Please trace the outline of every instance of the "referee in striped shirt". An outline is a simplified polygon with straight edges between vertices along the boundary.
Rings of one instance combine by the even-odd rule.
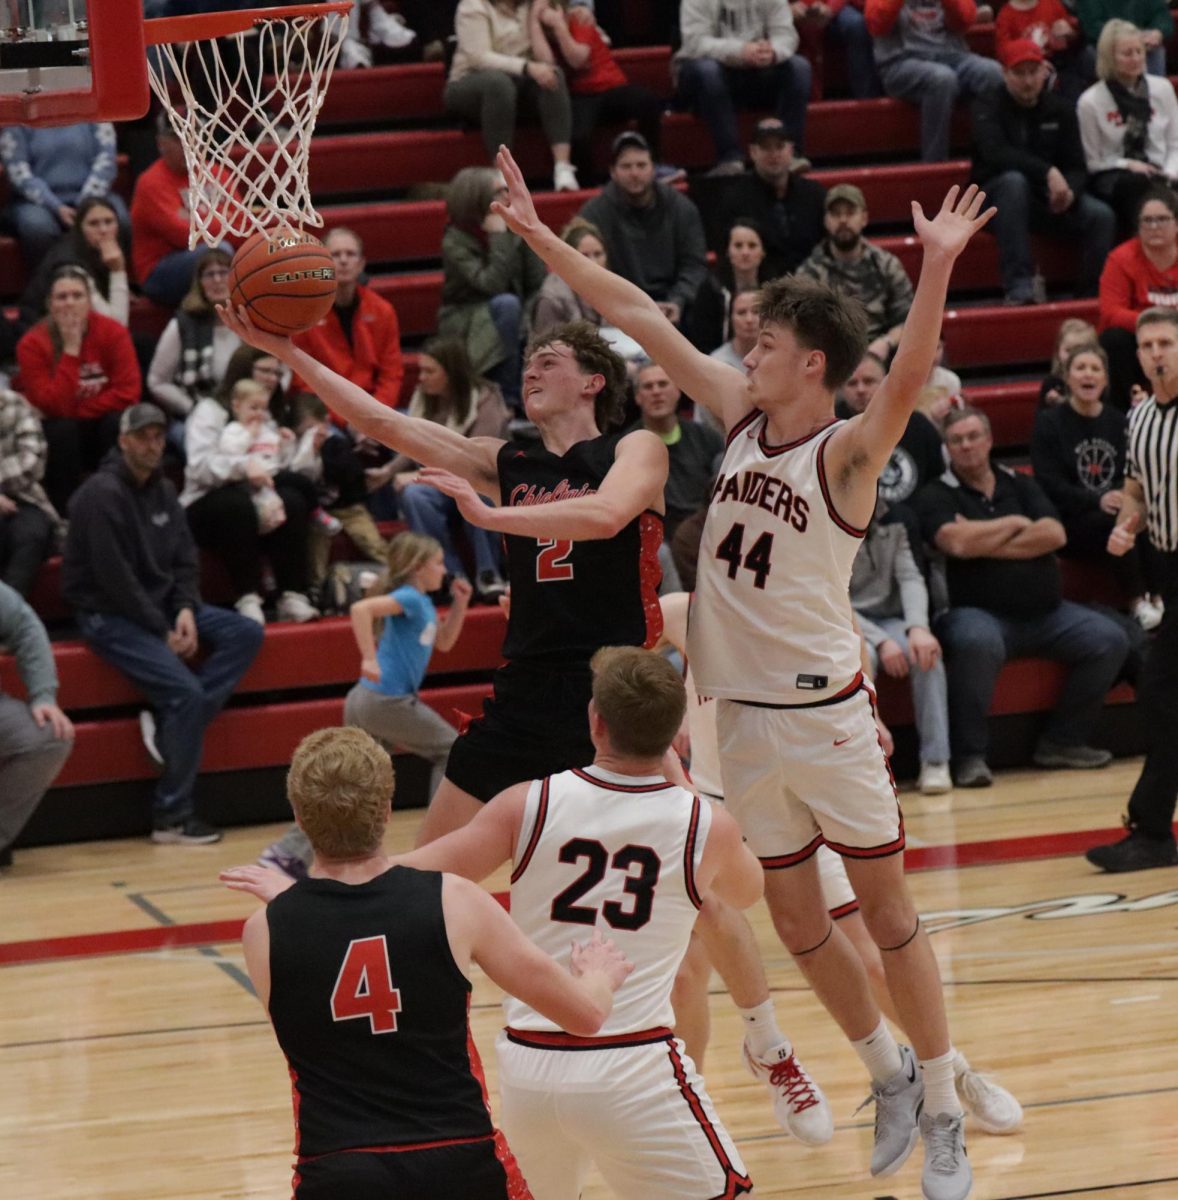
[[[1147,759],[1129,802],[1126,837],[1117,843],[1092,848],[1085,857],[1103,871],[1120,872],[1178,865],[1173,823],[1178,795],[1178,309],[1153,307],[1140,314],[1137,323],[1138,359],[1145,374],[1154,384],[1154,395],[1131,413],[1123,507],[1107,543],[1110,554],[1123,555],[1133,546],[1139,529],[1145,529],[1158,562],[1165,612],[1148,655],[1138,686],[1138,707],[1147,738]]]

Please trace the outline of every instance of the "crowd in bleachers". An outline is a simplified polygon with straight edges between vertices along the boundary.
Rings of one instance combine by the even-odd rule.
[[[641,286],[698,348],[737,366],[756,340],[756,290],[770,278],[797,271],[859,298],[869,314],[870,348],[838,400],[841,417],[864,411],[886,373],[913,296],[904,261],[873,237],[868,197],[852,183],[823,187],[805,156],[807,107],[839,83],[853,99],[893,96],[918,106],[920,159],[948,160],[955,102],[969,102],[973,178],[991,194],[1004,305],[1029,309],[1048,299],[1038,259],[1044,236],[1070,244],[1068,293],[1097,300],[1095,326],[1067,321],[1025,437],[1031,463],[996,459],[987,413],[966,403],[960,378],[939,364],[881,481],[880,507],[855,569],[852,597],[875,670],[912,680],[924,791],[989,784],[985,719],[998,670],[1009,656],[1040,655],[1068,663],[1069,684],[1034,753],[1041,766],[1100,767],[1110,756],[1088,744],[1107,688],[1138,668],[1146,633],[1163,619],[1147,547],[1115,559],[1105,551],[1124,480],[1127,414],[1150,390],[1136,358],[1135,326],[1144,309],[1178,304],[1178,99],[1164,69],[1172,18],[1159,0],[1008,0],[996,13],[995,58],[978,52],[966,31],[995,14],[969,0],[691,0],[649,6],[677,24],[667,92],[630,81],[615,52],[635,18],[608,1],[488,0],[435,4],[359,2],[341,66],[445,59],[444,115],[479,129],[488,163],[524,122],[538,123],[550,152],[555,193],[602,183],[562,233],[574,247]],[[87,644],[140,682],[161,720],[145,717],[145,734],[167,773],[157,792],[156,828],[188,828],[200,735],[250,661],[265,620],[313,621],[324,608],[332,553],[381,567],[389,549],[378,522],[394,518],[438,543],[458,594],[494,603],[504,592],[499,541],[461,520],[453,501],[417,480],[415,464],[340,424],[276,360],[242,345],[214,314],[227,295],[233,240],[189,250],[188,181],[181,141],[161,114],[154,128],[157,158],[135,178],[129,206],[118,189],[117,131],[109,124],[0,131],[9,230],[19,241],[27,284],[0,324],[0,356],[10,372],[0,414],[0,639],[29,624],[27,605],[43,561],[64,551],[64,592]],[[380,400],[474,436],[528,435],[520,381],[525,342],[567,319],[602,323],[491,211],[503,183],[493,166],[474,163],[446,181],[444,237],[403,257],[441,260],[440,308],[410,389],[399,315],[368,277],[363,238],[349,227],[327,230],[338,290],[329,315],[295,341]],[[630,364],[634,402],[626,419],[659,433],[672,455],[664,568],[667,588],[690,587],[721,434],[620,331],[602,329]],[[697,114],[712,162],[691,180],[663,152],[666,106]],[[1066,601],[1057,557],[1092,563],[1121,597],[1120,611]],[[44,655],[32,641],[29,720],[58,729]],[[201,556],[223,569],[234,622],[218,624],[196,581]],[[228,666],[212,654],[194,675],[184,664],[197,640],[232,644]],[[152,676],[139,652],[144,631],[156,642]],[[18,832],[0,822],[0,862]],[[740,112],[759,115],[744,140]],[[595,175],[608,145],[608,178]]]

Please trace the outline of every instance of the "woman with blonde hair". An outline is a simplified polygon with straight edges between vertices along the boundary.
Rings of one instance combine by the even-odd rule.
[[[440,590],[447,573],[442,548],[434,538],[406,531],[391,540],[381,592],[352,603],[350,613],[353,632],[361,657],[361,675],[344,702],[344,724],[364,729],[390,752],[412,753],[431,763],[430,796],[436,791],[457,731],[420,698],[419,691],[434,649],[446,652],[454,646],[461,632],[471,596],[471,586],[464,580],[451,581],[451,606],[440,623],[429,594]],[[297,878],[305,875],[313,857],[309,840],[295,826],[264,851],[258,861]]]
[[[549,273],[540,288],[530,326],[532,338],[539,337],[555,326],[582,319],[599,328],[602,322],[601,316],[590,306],[557,274]],[[608,267],[604,238],[597,226],[582,217],[578,216],[570,220],[561,231],[561,238],[580,253],[602,267]]]
[[[215,306],[228,301],[231,255],[219,248],[209,248],[198,258],[189,288],[174,316],[161,335],[147,372],[147,387],[152,399],[176,422],[182,424],[199,400],[215,394],[240,341],[217,317]],[[170,431],[169,441],[183,441]]]
[[[1097,81],[1081,95],[1076,109],[1089,179],[1087,190],[1115,208],[1122,236],[1130,236],[1137,206],[1151,184],[1168,184],[1178,177],[1178,98],[1169,79],[1146,74],[1146,48],[1142,31],[1130,22],[1114,18],[1105,24],[1097,44]]]

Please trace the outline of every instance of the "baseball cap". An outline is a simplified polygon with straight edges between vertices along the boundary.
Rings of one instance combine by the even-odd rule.
[[[630,130],[623,132],[616,137],[611,146],[611,163],[615,162],[624,151],[631,148],[638,149],[650,154],[651,150],[648,142],[641,134],[635,131]]]
[[[151,403],[144,402],[126,408],[121,415],[119,425],[120,434],[138,431],[151,426],[167,427],[167,417],[159,407]]]
[[[828,212],[837,203],[848,203],[861,210],[867,210],[866,200],[863,193],[859,187],[851,184],[844,183],[836,185],[828,190],[824,204],[825,208]]]
[[[767,117],[758,121],[753,130],[752,139],[753,143],[760,145],[768,141],[777,140],[793,142],[794,138],[782,121],[776,117]]]
[[[1003,67],[1009,69],[1026,62],[1043,62],[1045,57],[1042,47],[1029,38],[1014,39],[1005,45],[999,55],[1000,62]]]

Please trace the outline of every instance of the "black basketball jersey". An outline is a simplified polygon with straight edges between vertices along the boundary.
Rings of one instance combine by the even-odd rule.
[[[537,539],[514,535],[505,536],[512,607],[503,654],[509,659],[584,666],[599,648],[610,645],[652,646],[658,638],[662,625],[657,593],[660,573],[657,556],[662,537],[663,517],[648,510],[630,522],[614,538],[578,541]],[[578,442],[563,455],[554,454],[539,444],[508,442],[499,450],[498,467],[501,501],[505,507],[552,503],[594,494],[614,462],[614,450],[623,433]]]
[[[364,885],[307,877],[268,905],[271,985],[269,1014],[292,1075],[297,1155],[306,1157],[348,1149],[411,1146],[494,1133],[480,1083],[472,1073],[468,1039],[469,984],[452,957],[444,925],[441,873],[395,867]]]

